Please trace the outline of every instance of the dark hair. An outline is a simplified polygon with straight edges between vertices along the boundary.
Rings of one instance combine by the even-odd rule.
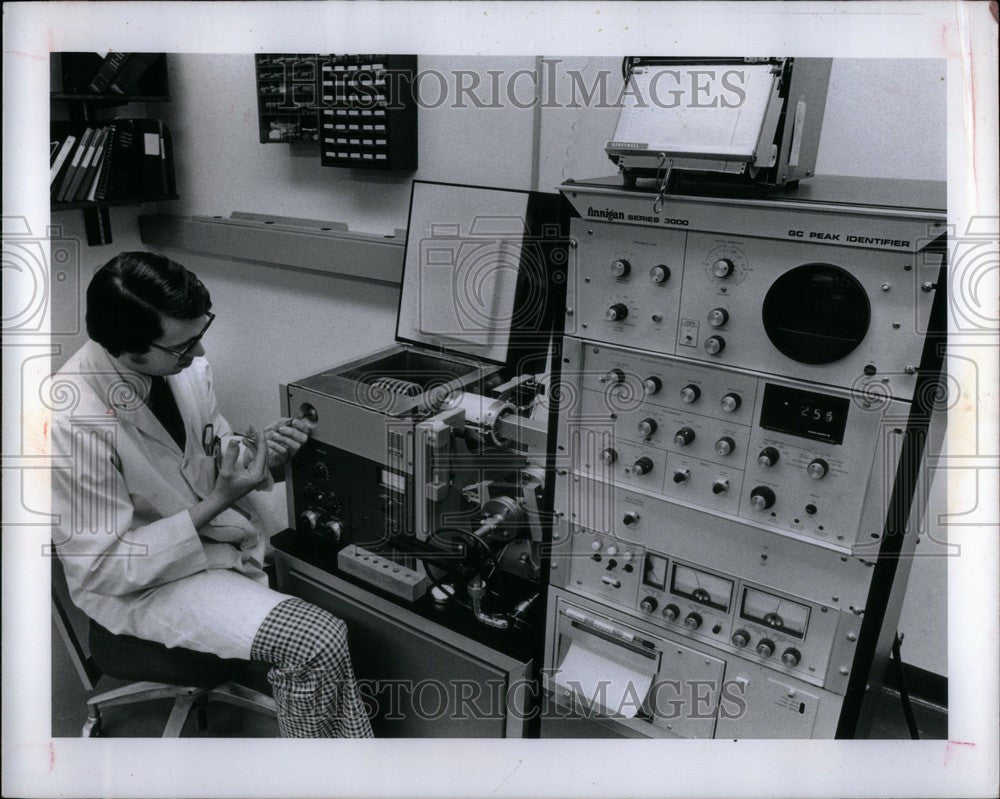
[[[140,354],[148,352],[150,344],[163,334],[161,315],[179,319],[193,319],[203,315],[211,308],[211,299],[208,291],[197,277],[181,265],[163,256],[146,252],[124,252],[113,258],[97,271],[90,283],[87,292],[86,326],[89,337],[104,347],[115,357],[125,352]]]

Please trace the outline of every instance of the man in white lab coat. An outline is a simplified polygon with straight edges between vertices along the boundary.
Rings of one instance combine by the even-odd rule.
[[[190,271],[162,256],[135,251],[114,257],[94,275],[87,294],[87,342],[54,377],[49,391],[54,399],[52,446],[64,465],[53,472],[53,505],[58,519],[53,535],[74,602],[92,619],[110,631],[226,657],[270,662],[269,678],[278,707],[279,731],[287,737],[366,737],[372,733],[354,682],[343,622],[318,607],[269,589],[262,567],[265,538],[281,526],[269,509],[270,471],[279,469],[308,438],[306,421],[283,419],[261,430],[235,435],[218,408],[201,338],[213,320],[209,292]]]

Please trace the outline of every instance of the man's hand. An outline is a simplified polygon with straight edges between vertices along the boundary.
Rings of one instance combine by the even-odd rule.
[[[308,439],[312,428],[306,420],[298,418],[293,419],[283,418],[265,427],[264,436],[267,444],[268,462],[268,468],[274,470],[283,466],[301,447]]]
[[[238,440],[233,439],[229,441],[224,454],[213,493],[228,507],[265,482],[268,475],[268,447],[257,447],[251,459],[245,459],[241,463],[239,457],[240,445]],[[255,429],[251,426],[247,435],[251,440],[257,436]]]

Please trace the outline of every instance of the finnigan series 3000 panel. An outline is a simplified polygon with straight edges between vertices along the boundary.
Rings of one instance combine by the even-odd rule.
[[[613,179],[567,183],[562,190],[574,208],[560,403],[546,654],[546,687],[558,709],[597,720],[605,735],[701,737],[844,737],[865,734],[866,687],[879,687],[893,637],[915,537],[905,533],[941,362],[943,187],[938,184],[819,178],[794,190],[738,197],[660,196]],[[562,718],[543,726],[543,735],[574,734]],[[580,723],[580,735],[593,735],[595,726]]]

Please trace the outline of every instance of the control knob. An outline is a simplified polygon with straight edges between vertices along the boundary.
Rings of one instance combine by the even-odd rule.
[[[625,381],[625,374],[620,368],[614,368],[607,372],[601,380],[602,383],[620,384]]]
[[[681,396],[682,400],[687,403],[692,403],[698,400],[700,396],[700,390],[696,385],[688,384],[681,389]]]
[[[799,651],[789,646],[782,654],[781,659],[784,665],[790,668],[793,668],[799,664],[801,657]]]
[[[686,446],[693,442],[695,438],[695,431],[689,427],[683,427],[676,432],[673,439],[674,443],[679,446]]]
[[[600,539],[595,538],[592,542],[591,545],[592,550],[596,552],[600,551],[603,545]]]
[[[687,615],[684,621],[684,626],[693,631],[699,629],[702,623],[702,619],[701,615],[695,612],[692,612]]]
[[[775,465],[779,459],[779,452],[773,447],[765,447],[760,453],[757,460],[760,465],[766,468]]]
[[[723,478],[720,478],[714,481],[712,488],[713,494],[720,495],[726,493],[730,487],[729,481]]]
[[[638,513],[630,511],[624,515],[623,519],[623,523],[627,526],[631,526],[637,523],[640,517]]]
[[[708,323],[714,328],[719,328],[726,324],[729,318],[728,310],[721,308],[716,308],[708,313]]]
[[[762,511],[770,508],[775,504],[776,497],[772,489],[764,486],[758,486],[751,491],[750,498],[751,505],[755,510]]]
[[[639,458],[633,465],[633,472],[638,475],[645,475],[652,471],[654,467],[653,461],[649,458],[644,456]]]
[[[654,613],[658,606],[657,599],[652,596],[646,596],[640,603],[640,609],[647,613]]]
[[[311,468],[314,476],[320,479],[324,479],[329,475],[329,470],[326,464],[322,461],[316,461]]]
[[[725,412],[729,413],[733,412],[739,408],[741,404],[741,397],[735,393],[728,393],[723,396],[720,402],[722,408]]]
[[[319,532],[326,536],[330,537],[339,542],[343,532],[343,528],[341,522],[335,519],[331,519],[324,522],[320,525]]]
[[[807,467],[807,473],[810,478],[818,480],[824,478],[828,472],[829,468],[828,463],[823,459],[817,458],[810,462]]]
[[[731,437],[723,436],[715,443],[715,450],[719,455],[726,456],[730,455],[735,448],[735,442]]]
[[[713,335],[706,339],[704,345],[705,351],[714,356],[719,354],[725,349],[725,341],[721,336]]]
[[[775,646],[773,642],[769,639],[765,638],[759,641],[756,646],[756,651],[758,655],[765,658],[769,657],[773,654]]]
[[[658,393],[662,387],[662,382],[660,378],[655,376],[649,376],[643,382],[643,387],[645,394],[650,395]]]
[[[724,258],[720,258],[713,262],[711,269],[713,276],[720,278],[728,278],[732,273],[734,269],[734,264],[730,259]]]
[[[665,265],[660,264],[653,267],[650,271],[650,279],[655,284],[662,284],[668,281],[671,273],[669,268]]]
[[[750,633],[744,629],[738,629],[731,635],[731,640],[734,645],[740,648],[746,647],[750,641]]]
[[[622,303],[616,303],[608,308],[605,314],[605,320],[613,322],[622,320],[628,316],[628,309],[626,305]]]
[[[673,482],[679,484],[687,482],[690,476],[690,471],[687,469],[676,469],[673,475]]]
[[[658,425],[654,419],[650,418],[645,418],[637,425],[637,429],[640,436],[644,438],[649,438],[656,432]]]
[[[607,465],[611,465],[617,461],[617,451],[611,448],[603,450],[600,456],[603,463]]]
[[[319,513],[313,510],[309,509],[300,514],[299,521],[302,528],[308,532],[316,532],[319,517]]]
[[[611,266],[611,271],[612,275],[618,278],[626,277],[630,273],[631,267],[629,261],[622,259],[616,259]]]
[[[662,609],[661,613],[667,620],[672,621],[676,620],[679,616],[680,610],[675,604],[668,604]]]

